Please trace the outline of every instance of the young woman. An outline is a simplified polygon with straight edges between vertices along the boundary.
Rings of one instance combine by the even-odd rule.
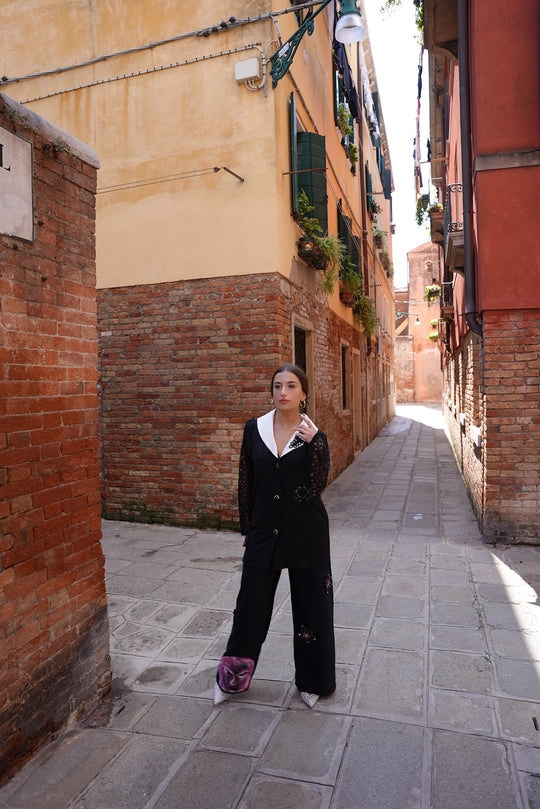
[[[275,409],[259,418],[249,420],[245,426],[240,456],[238,495],[241,531],[245,538],[242,577],[231,634],[224,655],[219,664],[215,689],[215,703],[219,704],[230,694],[248,690],[271,619],[275,593],[282,569],[288,568],[290,582],[294,632],[295,683],[304,701],[311,709],[319,697],[331,694],[335,689],[335,656],[333,618],[333,593],[330,559],[328,517],[320,496],[327,482],[329,467],[329,451],[326,437],[304,413],[308,395],[308,380],[303,370],[295,365],[284,365],[276,370],[271,380],[271,392]]]

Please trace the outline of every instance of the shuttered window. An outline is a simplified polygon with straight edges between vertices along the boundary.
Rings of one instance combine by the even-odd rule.
[[[325,137],[312,132],[297,132],[296,121],[296,109],[294,93],[290,95],[290,141],[292,209],[297,210],[297,201],[299,192],[303,190],[314,209],[310,215],[318,219],[322,231],[326,234],[328,229],[326,162]]]
[[[347,246],[347,253],[351,261],[357,269],[359,275],[362,276],[362,265],[361,242],[359,238],[353,234],[352,227],[352,220],[343,214],[341,202],[338,205],[338,236],[342,242]]]

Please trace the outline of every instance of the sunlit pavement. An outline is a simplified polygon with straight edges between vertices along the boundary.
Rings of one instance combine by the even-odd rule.
[[[238,534],[112,522],[103,525],[107,569],[114,693],[86,722],[61,735],[0,791],[0,806],[10,809],[335,809],[538,809],[540,803],[540,637],[536,588],[540,578],[540,550],[532,547],[490,548],[482,544],[438,407],[410,405],[399,407],[396,418],[324,493],[332,528],[338,691],[309,710],[300,700],[293,684],[291,609],[286,576],[280,581],[271,628],[250,691],[215,708],[212,699],[215,670],[229,631],[240,574],[241,540]]]

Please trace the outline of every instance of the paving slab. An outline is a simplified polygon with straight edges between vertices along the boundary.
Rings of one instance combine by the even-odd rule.
[[[355,717],[330,809],[400,809],[422,809],[424,746],[424,729],[409,725]]]
[[[62,809],[70,804],[73,798],[88,786],[131,739],[126,733],[106,731],[99,729],[79,729],[66,734],[48,746],[46,752],[30,763],[2,792],[0,804],[7,809]]]
[[[418,652],[383,649],[370,647],[367,651],[365,661],[360,674],[355,708],[357,712],[389,716],[409,717],[417,719],[422,718],[424,713],[425,673],[426,656]]]
[[[519,809],[521,802],[516,790],[517,783],[512,779],[507,750],[504,744],[487,739],[459,734],[454,734],[436,731],[433,752],[433,773],[434,777],[433,804],[437,809],[472,809],[472,807],[484,807],[492,809]]]
[[[238,805],[238,809],[301,809],[328,809],[332,793],[332,789],[318,784],[302,783],[292,780],[279,779],[264,775],[256,775],[252,780],[249,787],[241,801]]]
[[[106,808],[123,809],[145,809],[149,799],[154,795],[168,775],[171,768],[179,764],[189,749],[189,744],[172,739],[138,734],[133,736],[117,758],[109,766],[102,770],[80,800],[74,805],[73,809],[102,809]]]
[[[346,744],[351,721],[351,717],[328,714],[307,710],[291,710],[283,714],[268,745],[259,761],[258,770],[276,776],[291,777],[310,782],[331,785],[335,783]]]
[[[216,809],[216,807],[232,807],[243,792],[252,770],[253,761],[250,757],[212,751],[198,750],[193,752],[170,780],[156,804],[154,809]]]

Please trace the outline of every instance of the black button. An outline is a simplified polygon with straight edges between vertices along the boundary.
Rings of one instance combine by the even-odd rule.
[[[280,467],[279,461],[277,464],[276,462],[276,469],[279,469]]]
[[[274,496],[274,500],[278,501],[280,498],[279,494],[275,494]]]
[[[278,535],[279,534],[279,530],[277,529],[273,529],[273,533],[274,535]]]

